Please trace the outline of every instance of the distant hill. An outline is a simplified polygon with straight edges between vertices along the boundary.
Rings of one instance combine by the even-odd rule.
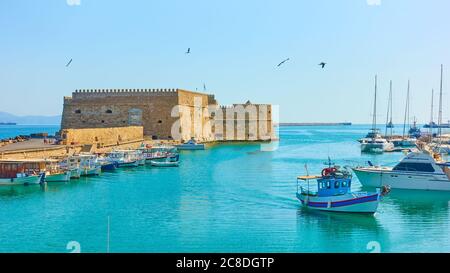
[[[60,115],[54,116],[18,116],[8,113],[4,112],[0,112],[0,122],[5,122],[3,123],[11,122],[16,123],[19,125],[59,125],[61,122],[61,117]]]

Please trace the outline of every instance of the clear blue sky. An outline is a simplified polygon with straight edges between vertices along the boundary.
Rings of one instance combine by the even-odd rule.
[[[440,64],[444,63],[444,119],[450,118],[448,89],[450,61],[450,0],[381,0],[381,5],[369,5],[366,0],[299,0],[279,1],[249,0],[205,1],[167,0],[163,1],[135,0],[81,0],[80,5],[68,5],[66,0],[1,0],[0,8],[0,110],[21,115],[56,115],[61,113],[63,98],[76,89],[89,88],[179,88],[203,90],[203,82],[222,104],[250,101],[257,103],[271,103],[280,105],[281,121],[351,121],[359,123],[370,123],[373,91],[373,77],[378,72],[380,92],[378,119],[385,121],[389,80],[394,80],[394,118],[397,123],[402,122],[406,92],[407,78],[411,78],[411,115],[416,115],[421,123],[429,121],[431,88],[439,89]],[[275,67],[284,58],[291,58],[281,68]],[[317,64],[323,61],[329,63],[323,71]],[[68,69],[64,66],[72,57],[73,61]],[[189,46],[192,54],[183,54]]]

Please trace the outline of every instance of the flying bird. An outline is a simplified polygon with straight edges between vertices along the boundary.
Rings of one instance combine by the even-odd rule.
[[[70,59],[70,60],[66,65],[67,68],[72,62],[72,59]]]
[[[290,60],[289,58],[288,58],[284,60],[277,65],[277,67],[280,67],[282,65],[286,62]]]
[[[185,53],[186,54],[190,54],[190,49],[189,47]]]
[[[325,62],[321,62],[321,63],[317,65],[322,66],[322,68],[323,70],[326,64]]]

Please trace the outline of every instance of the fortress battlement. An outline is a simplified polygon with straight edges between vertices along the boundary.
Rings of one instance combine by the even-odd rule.
[[[166,89],[159,88],[157,89],[79,89],[75,90],[72,94],[72,98],[77,99],[85,99],[102,97],[121,96],[121,97],[128,96],[156,96],[160,95],[165,96],[176,96],[179,89],[172,89],[174,88]]]

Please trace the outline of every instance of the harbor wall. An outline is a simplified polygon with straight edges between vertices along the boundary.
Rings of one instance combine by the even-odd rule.
[[[64,145],[88,145],[92,144],[98,148],[106,146],[115,145],[119,145],[122,143],[143,141],[144,136],[143,133],[143,126],[128,126],[126,127],[93,128],[73,129],[62,129],[60,133]]]
[[[38,158],[45,158],[64,157],[68,154],[78,153],[81,150],[81,146],[73,147],[69,147],[60,146],[53,148],[31,149],[18,150],[1,152],[0,159],[17,159]]]

